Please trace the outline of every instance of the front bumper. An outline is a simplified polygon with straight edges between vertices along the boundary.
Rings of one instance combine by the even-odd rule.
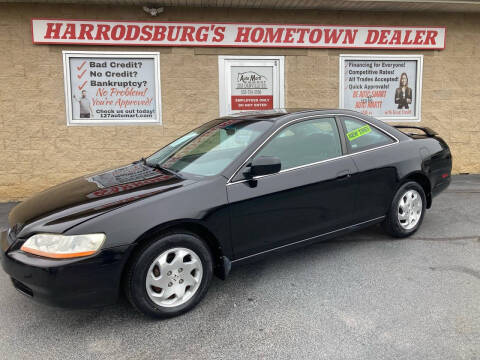
[[[12,278],[12,282],[16,289],[37,301],[51,305],[70,308],[81,308],[106,305],[113,303],[117,300],[119,292],[122,271],[128,250],[128,246],[117,247],[103,250],[96,254],[86,258],[66,259],[51,259],[29,254],[19,250],[9,250],[11,247],[7,239],[7,235],[4,231],[0,236],[1,261],[4,271]]]

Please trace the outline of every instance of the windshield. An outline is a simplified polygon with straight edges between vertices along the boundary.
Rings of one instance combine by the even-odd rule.
[[[208,176],[217,175],[236,159],[249,145],[268,129],[273,125],[268,121],[257,121],[237,119],[231,119],[229,120],[217,120],[211,121],[174,141],[146,159],[148,165],[160,167],[178,173],[187,173],[197,175]]]

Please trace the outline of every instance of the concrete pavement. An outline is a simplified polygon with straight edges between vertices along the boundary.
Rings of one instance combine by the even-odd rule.
[[[410,239],[393,240],[375,227],[332,241],[317,244],[237,268],[226,281],[215,279],[207,296],[195,310],[180,317],[162,321],[151,320],[135,312],[124,299],[116,305],[100,309],[84,310],[63,310],[38,304],[15,291],[5,273],[0,272],[0,359],[76,359],[80,358],[161,359],[450,359],[480,359],[480,176],[470,176],[457,176],[449,189],[434,200],[432,209],[428,211],[421,229]],[[13,204],[2,204],[0,208],[0,227],[6,226],[6,214]]]

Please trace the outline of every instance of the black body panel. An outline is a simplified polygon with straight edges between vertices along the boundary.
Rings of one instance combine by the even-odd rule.
[[[105,249],[93,257],[74,260],[68,260],[46,259],[17,250],[5,254],[2,250],[1,262],[4,269],[12,278],[14,286],[21,292],[31,297],[35,300],[50,305],[71,308],[78,308],[107,305],[115,302],[118,297],[122,270],[125,263],[128,246]]]
[[[333,161],[329,161],[312,166],[263,177],[259,178],[256,185],[252,187],[248,182],[241,181],[227,185],[227,189],[231,219],[232,244],[235,250],[235,258],[240,258],[272,248],[344,227],[352,223],[354,208],[354,185],[351,178],[342,174],[355,172],[355,165],[349,156]],[[296,187],[291,186],[296,183]]]
[[[138,161],[117,170],[128,174],[130,181],[113,183],[105,172],[86,176],[51,188],[25,201],[13,209],[9,217],[10,234],[2,233],[1,242],[2,267],[13,278],[16,288],[40,301],[63,306],[86,306],[110,303],[117,299],[123,270],[137,244],[150,236],[174,227],[196,232],[208,242],[219,270],[216,274],[227,275],[231,263],[237,264],[249,258],[266,254],[278,249],[288,248],[318,240],[333,237],[383,220],[398,186],[409,178],[422,183],[429,200],[449,185],[452,160],[449,148],[441,138],[431,134],[409,136],[378,120],[347,110],[309,110],[295,111],[283,110],[276,112],[243,114],[241,118],[270,121],[274,124],[267,133],[257,139],[219,174],[214,176],[179,176],[159,170],[145,170]],[[347,153],[345,135],[341,134],[343,154],[339,157],[248,180],[242,174],[242,170],[250,158],[272,134],[291,122],[325,115],[336,117],[347,115],[364,121],[395,139],[392,144],[351,154]],[[106,240],[100,252],[89,257],[64,260],[48,259],[22,252],[19,248],[31,235],[44,232],[66,234],[106,233]]]

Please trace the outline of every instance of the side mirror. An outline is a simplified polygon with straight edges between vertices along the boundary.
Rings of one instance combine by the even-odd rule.
[[[252,178],[258,176],[266,175],[276,173],[281,170],[281,162],[278,157],[270,156],[260,156],[262,157],[255,158],[250,165],[249,169],[250,170],[243,174],[248,178]]]

